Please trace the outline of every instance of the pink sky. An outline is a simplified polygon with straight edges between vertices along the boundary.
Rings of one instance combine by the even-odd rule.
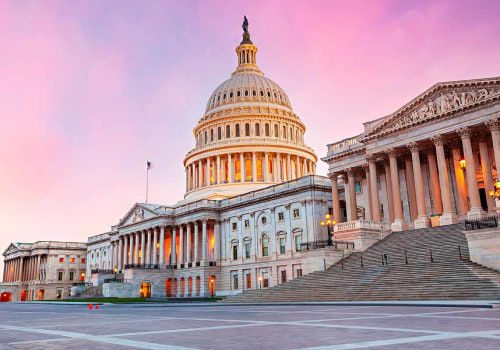
[[[362,132],[362,122],[389,114],[436,82],[498,76],[500,63],[500,3],[494,0],[450,1],[177,1],[13,1],[0,1],[0,247],[2,251],[12,242],[47,240],[86,241],[88,236],[105,232],[123,216],[135,202],[144,201],[146,157],[153,162],[150,178],[150,203],[173,204],[183,198],[185,180],[182,159],[194,144],[192,129],[202,115],[209,95],[235,69],[237,59],[234,50],[241,40],[241,24],[244,13],[249,18],[251,38],[259,48],[257,59],[260,68],[286,90],[296,112],[307,125],[306,140],[320,158],[326,154],[326,144]],[[327,167],[320,160],[317,173],[325,175]]]

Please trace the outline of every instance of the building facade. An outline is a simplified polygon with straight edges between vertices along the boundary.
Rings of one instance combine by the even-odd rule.
[[[499,204],[489,194],[498,176],[497,167],[500,161],[500,78],[481,79],[438,83],[390,115],[365,123],[363,133],[328,145],[328,155],[322,159],[329,164],[329,175],[332,180],[333,213],[339,230],[355,222],[366,221],[384,223],[394,231],[410,228],[423,228],[432,225],[444,225],[456,223],[462,218],[476,218],[496,212]]]
[[[69,296],[72,286],[84,280],[86,269],[87,243],[71,242],[40,241],[33,243],[11,243],[3,254],[4,262],[3,281],[0,285],[0,295],[3,301],[20,301],[61,299]]]

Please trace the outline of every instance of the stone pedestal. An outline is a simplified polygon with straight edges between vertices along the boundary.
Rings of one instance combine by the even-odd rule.
[[[402,220],[396,219],[391,225],[391,229],[393,232],[400,231],[404,231],[409,229],[409,226]]]
[[[427,228],[431,226],[430,223],[430,218],[425,216],[426,217],[422,216],[423,217],[417,217],[417,218],[414,222],[414,228],[416,229],[423,228]]]
[[[445,213],[441,215],[440,220],[440,224],[441,226],[454,224],[458,223],[458,217],[456,214],[452,213]]]
[[[485,229],[470,231],[466,231],[465,234],[468,242],[470,259],[474,262],[496,270],[500,270],[500,228],[489,228]]]
[[[473,207],[467,213],[467,217],[469,220],[473,219],[477,219],[487,215],[485,211],[481,208]]]

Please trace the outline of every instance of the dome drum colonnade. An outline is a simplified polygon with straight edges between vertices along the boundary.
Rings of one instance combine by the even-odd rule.
[[[284,91],[273,81],[265,77],[256,64],[257,47],[250,41],[249,33],[245,31],[241,45],[237,47],[238,65],[231,78],[222,83],[214,92],[209,99],[205,113],[194,130],[196,147],[187,154],[184,161],[186,176],[186,199],[208,198],[212,199],[229,197],[277,183],[315,174],[317,157],[312,149],[304,144],[303,137],[305,126],[294,112]]]

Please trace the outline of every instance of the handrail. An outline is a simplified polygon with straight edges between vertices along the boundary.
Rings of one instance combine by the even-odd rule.
[[[496,214],[496,215],[478,218],[469,220],[465,220],[465,230],[468,231],[481,229],[486,228],[494,228],[499,226],[498,223],[499,225],[500,214]]]

